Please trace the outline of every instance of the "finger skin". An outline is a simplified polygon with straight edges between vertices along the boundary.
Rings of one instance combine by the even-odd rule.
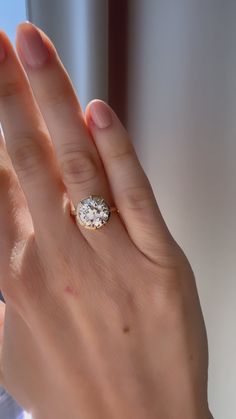
[[[0,118],[4,133],[6,143],[6,147],[26,198],[35,227],[42,232],[42,226],[50,230],[55,219],[55,215],[62,216],[62,202],[63,184],[59,174],[52,146],[48,132],[32,93],[30,86],[24,71],[8,38],[4,32],[0,32],[0,43],[5,55],[0,62]]]
[[[149,257],[155,259],[160,252],[169,248],[173,241],[173,239],[164,221],[158,206],[149,180],[140,163],[133,145],[127,132],[112,109],[104,102],[100,100],[93,100],[88,105],[86,109],[86,120],[103,163],[108,177],[115,200],[130,236],[139,249],[143,251]]]

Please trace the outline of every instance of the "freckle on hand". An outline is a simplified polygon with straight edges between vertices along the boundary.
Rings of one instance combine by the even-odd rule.
[[[124,333],[128,333],[130,330],[129,326],[125,326],[124,328],[123,326],[123,331]]]

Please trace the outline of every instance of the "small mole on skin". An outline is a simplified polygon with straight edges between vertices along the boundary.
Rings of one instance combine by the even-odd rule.
[[[128,333],[130,330],[131,329],[127,326],[125,326],[124,328],[123,326],[123,331],[124,333]]]
[[[67,287],[66,285],[65,292],[71,294],[75,296],[78,296],[78,291],[72,287],[68,285]]]

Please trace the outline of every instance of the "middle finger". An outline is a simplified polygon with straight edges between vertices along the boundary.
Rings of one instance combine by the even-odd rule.
[[[59,220],[63,216],[62,201],[62,197],[64,185],[61,180],[49,135],[34,98],[29,84],[22,67],[8,38],[4,32],[0,32],[0,117],[6,142],[6,146],[27,201],[35,229],[49,231],[53,228],[53,220]]]

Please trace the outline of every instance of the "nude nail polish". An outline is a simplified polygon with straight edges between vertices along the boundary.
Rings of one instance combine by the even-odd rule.
[[[28,67],[35,68],[39,68],[45,63],[49,56],[49,53],[40,33],[35,26],[30,23],[26,23],[19,27],[17,33],[18,39],[18,43],[20,51],[21,56]]]
[[[112,123],[112,117],[111,112],[107,104],[102,101],[98,100],[97,100],[90,105],[90,114],[94,123],[98,128],[103,129],[109,127]]]

